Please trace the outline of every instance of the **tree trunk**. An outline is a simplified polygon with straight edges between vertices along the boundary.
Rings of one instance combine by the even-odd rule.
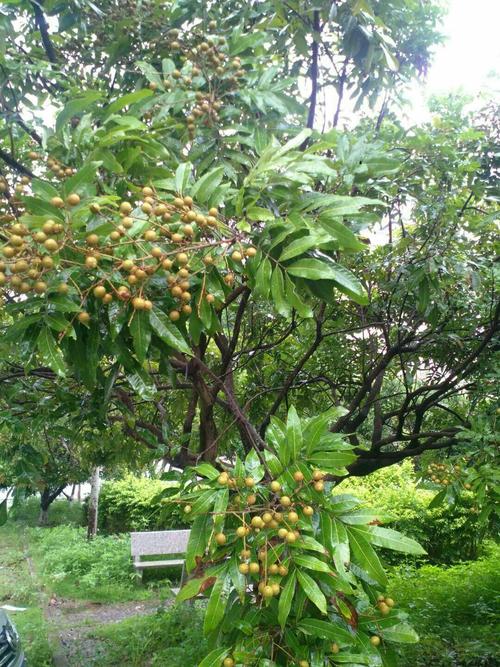
[[[87,538],[90,540],[96,536],[98,527],[98,508],[101,480],[100,481],[101,467],[97,466],[92,469],[90,484],[91,484],[91,490],[89,499],[88,510]]]
[[[42,491],[40,501],[40,511],[38,519],[38,526],[48,526],[48,512],[49,508],[52,503],[60,494],[64,488],[64,486],[62,486],[52,490],[48,486]]]

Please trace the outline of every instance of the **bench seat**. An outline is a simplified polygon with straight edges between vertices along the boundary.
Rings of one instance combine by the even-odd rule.
[[[174,560],[156,560],[152,561],[136,560],[133,565],[138,569],[150,567],[161,567],[176,566],[180,566],[184,565],[184,559],[176,559]]]
[[[158,531],[136,532],[131,532],[131,553],[134,563],[134,568],[142,574],[143,570],[149,568],[182,566],[181,583],[184,579],[185,575],[185,561],[184,554],[186,553],[190,530],[172,530],[170,531]],[[177,558],[157,560],[142,560],[142,557],[151,557],[154,556],[162,557],[169,556],[177,556]]]

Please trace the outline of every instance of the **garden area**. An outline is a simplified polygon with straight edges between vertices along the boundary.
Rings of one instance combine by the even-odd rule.
[[[0,666],[8,667],[493,667],[499,664],[499,327],[498,254],[500,124],[498,78],[492,70],[496,5],[466,15],[458,0],[257,0],[210,3],[187,0],[10,0],[0,4]]]

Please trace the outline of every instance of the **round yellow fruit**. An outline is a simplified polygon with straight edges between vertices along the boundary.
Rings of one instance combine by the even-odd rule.
[[[277,481],[275,480],[271,482],[270,487],[271,491],[275,492],[276,493],[280,491],[281,489],[281,484]]]
[[[218,545],[222,546],[222,545],[226,544],[227,540],[227,538],[225,534],[223,533],[217,533],[215,536],[215,541],[216,541]]]
[[[370,637],[370,643],[374,646],[376,647],[380,645],[381,641],[380,637],[375,635]]]

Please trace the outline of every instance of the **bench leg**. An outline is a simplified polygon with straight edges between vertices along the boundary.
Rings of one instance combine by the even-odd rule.
[[[144,568],[137,567],[140,562],[140,559],[136,557],[134,559],[134,564],[136,577],[139,583],[142,584],[143,582],[143,574]]]

